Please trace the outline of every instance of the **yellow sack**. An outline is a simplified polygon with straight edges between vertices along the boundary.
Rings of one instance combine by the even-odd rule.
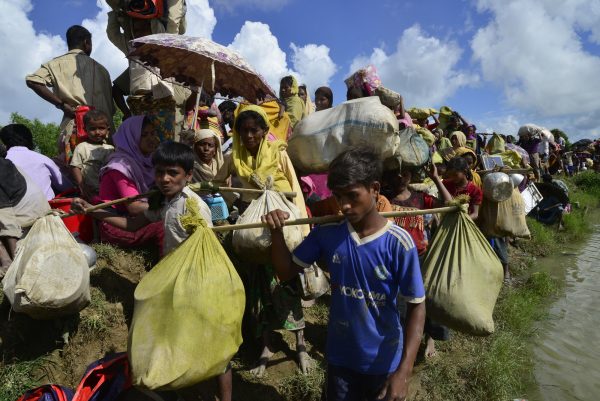
[[[150,389],[174,390],[188,387],[225,372],[227,366],[242,342],[241,325],[245,302],[245,295],[242,283],[236,271],[215,235],[202,219],[196,203],[188,201],[189,215],[182,216],[181,223],[186,230],[195,232],[174,251],[161,260],[141,281],[135,291],[134,313],[129,335],[128,351],[132,369],[133,384]]]
[[[503,282],[503,269],[501,263],[487,240],[466,212],[457,212],[444,215],[423,264],[423,275],[427,300],[427,315],[436,321],[458,331],[476,335],[488,335],[494,332],[493,310]]]
[[[521,167],[521,163],[522,157],[519,153],[513,150],[507,150],[499,154],[505,166],[512,168],[517,168]]]
[[[408,108],[407,113],[412,117],[410,118],[421,120],[425,119],[438,113],[439,112],[435,109],[431,108],[421,108],[413,107],[409,109]]]
[[[495,133],[494,133],[492,137],[488,142],[485,147],[485,150],[490,154],[496,154],[504,152],[506,150],[505,146],[505,142],[503,138],[499,135]]]

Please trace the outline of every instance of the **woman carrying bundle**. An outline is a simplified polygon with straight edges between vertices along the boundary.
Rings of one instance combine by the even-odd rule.
[[[290,75],[282,78],[280,82],[280,97],[285,105],[285,111],[288,113],[293,129],[300,120],[305,117],[306,107],[304,101],[299,96],[299,87],[296,78]]]
[[[277,140],[272,141],[267,139],[269,128],[267,115],[261,107],[250,104],[240,111],[234,123],[233,140],[233,152],[227,156],[221,174],[227,176],[235,172],[244,188],[265,189],[267,182],[273,180],[273,190],[284,192],[296,192],[297,196],[293,200],[303,218],[307,216],[301,189],[289,157],[285,150],[286,146],[285,142]],[[263,350],[257,366],[252,372],[258,376],[263,376],[268,361],[273,353],[270,347],[270,335],[272,330],[284,329],[294,331],[296,335],[298,357],[302,371],[306,372],[309,367],[309,358],[304,344],[303,331],[305,325],[300,298],[295,292],[294,283],[278,283],[271,265],[249,266],[241,273],[246,285],[247,309],[258,322],[258,334],[263,336]],[[242,209],[250,199],[242,197]],[[304,236],[309,231],[306,225]]]

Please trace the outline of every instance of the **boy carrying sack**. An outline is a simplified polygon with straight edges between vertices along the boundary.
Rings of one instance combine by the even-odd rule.
[[[214,376],[218,376],[220,400],[230,401],[232,392],[230,360],[241,343],[241,323],[245,300],[242,283],[211,229],[211,211],[201,198],[186,186],[192,177],[194,158],[192,149],[182,143],[163,143],[151,157],[155,168],[155,183],[165,199],[161,210],[149,210],[136,217],[121,217],[107,211],[93,211],[91,215],[124,230],[135,231],[152,222],[163,220],[165,233],[162,252],[165,256],[140,282],[135,292],[135,305],[129,340],[129,356],[132,366],[133,384],[152,390],[175,390],[191,386]],[[72,209],[81,212],[92,205],[80,199],[74,199]]]
[[[328,362],[327,401],[356,400],[404,400],[407,394],[407,384],[411,374],[423,331],[425,315],[425,292],[421,275],[417,251],[413,241],[406,231],[379,215],[375,204],[380,190],[381,163],[378,156],[373,150],[362,147],[349,149],[335,158],[329,166],[328,183],[346,219],[340,223],[326,224],[314,228],[305,240],[291,254],[286,246],[282,233],[288,214],[277,209],[263,217],[263,221],[270,225],[272,236],[272,261],[278,276],[283,281],[292,279],[305,268],[320,260],[326,260],[331,277],[332,292],[326,353]],[[397,303],[398,294],[404,296],[408,303],[405,329],[401,326]]]

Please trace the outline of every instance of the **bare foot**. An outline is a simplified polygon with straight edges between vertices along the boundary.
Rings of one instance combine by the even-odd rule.
[[[428,336],[427,343],[425,351],[425,357],[428,358],[432,358],[438,355],[435,347],[435,343],[434,339]]]
[[[273,354],[269,348],[268,346],[265,346],[257,363],[257,365],[254,369],[250,370],[250,373],[257,377],[263,377],[266,369],[266,366]]]
[[[313,367],[313,360],[308,354],[305,349],[301,351],[298,351],[298,361],[301,372],[305,375],[309,373],[309,372]]]
[[[304,339],[303,330],[296,330],[296,350],[298,355],[298,359],[299,367],[301,371],[304,375],[308,374],[313,365],[313,362],[306,350],[306,345]]]

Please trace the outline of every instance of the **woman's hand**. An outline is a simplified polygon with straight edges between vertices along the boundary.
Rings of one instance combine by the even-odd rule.
[[[262,217],[261,219],[263,223],[267,223],[272,231],[276,230],[280,230],[285,224],[285,220],[289,219],[290,214],[281,210],[277,209],[277,210],[272,211]]]
[[[85,214],[87,209],[92,206],[91,204],[80,198],[74,198],[71,204],[71,211],[77,214]]]

